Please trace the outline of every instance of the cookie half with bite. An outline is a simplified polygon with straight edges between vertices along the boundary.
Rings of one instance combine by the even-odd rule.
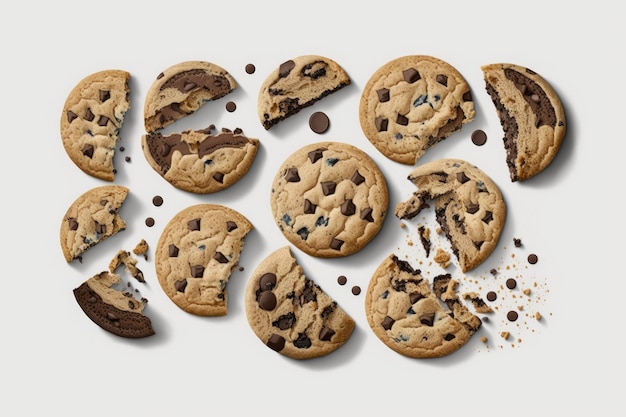
[[[257,267],[250,277],[245,292],[245,306],[247,319],[251,328],[263,344],[282,355],[296,359],[309,359],[326,355],[343,346],[350,336],[355,326],[355,322],[322,288],[306,275],[289,248],[285,246],[268,255]]]
[[[424,55],[410,55],[394,59],[381,66],[370,78],[363,89],[359,106],[359,118],[362,131],[368,139],[383,155],[392,160],[403,164],[415,165],[428,149],[445,139],[474,119],[475,112],[471,88],[459,71],[449,63],[435,57]]]
[[[175,187],[187,191],[200,194],[206,194],[216,192],[227,188],[237,182],[248,172],[256,156],[260,140],[246,137],[241,129],[230,130],[224,129],[218,133],[213,132],[215,126],[212,125],[205,129],[199,130],[189,130],[164,136],[161,132],[149,133],[142,136],[142,148],[145,156],[151,167],[162,177]]]
[[[119,212],[130,191],[127,187],[116,185],[108,185],[93,188],[87,191],[77,198],[68,208],[61,223],[60,232],[60,243],[66,261],[70,262],[75,259],[80,258],[85,251],[106,239],[126,229],[126,224]]]
[[[216,64],[204,61],[184,61],[169,67],[159,74],[147,92],[144,107],[144,123],[146,132],[151,133],[156,132],[182,118],[195,112],[209,102],[223,97],[232,92],[237,86],[235,79],[228,71]]]
[[[411,171],[408,178],[419,189],[407,200],[396,205],[395,214],[400,219],[413,218],[423,210],[430,207],[428,202],[434,202],[436,219],[448,240],[463,272],[467,272],[481,264],[495,249],[505,223],[506,215],[506,204],[498,186],[487,174],[476,166],[464,160],[448,158],[436,160],[419,166]]]
[[[94,177],[108,181],[113,181],[115,176],[114,159],[116,145],[120,138],[119,134],[123,123],[125,114],[130,108],[129,91],[129,72],[121,70],[104,70],[87,76],[74,86],[65,101],[60,121],[60,132],[64,149],[74,164],[84,172]]]
[[[398,258],[394,253],[383,260],[371,277],[366,294],[365,303],[365,311],[368,323],[375,335],[388,347],[398,353],[411,358],[435,358],[449,355],[464,346],[482,325],[481,320],[467,309],[455,295],[456,288],[449,275],[436,276],[433,280],[433,285],[424,277],[419,269],[414,269],[409,263]]]
[[[482,69],[487,91],[496,109],[504,134],[503,140],[506,153],[506,161],[512,182],[527,180],[541,172],[552,162],[559,150],[566,132],[566,120],[563,105],[557,93],[547,80],[537,73],[523,66],[508,63],[486,64]]]
[[[232,272],[237,266],[243,249],[245,237],[254,227],[245,216],[231,208],[215,204],[198,204],[186,208],[177,213],[166,225],[158,241],[155,256],[155,265],[157,277],[164,292],[178,307],[189,313],[200,316],[222,316],[227,314],[228,301],[226,287]]]
[[[314,104],[323,98],[349,85],[352,81],[346,71],[335,61],[327,57],[316,55],[304,55],[286,61],[273,70],[262,83],[259,93],[257,110],[259,119],[264,128],[268,130],[275,125],[289,117]]]

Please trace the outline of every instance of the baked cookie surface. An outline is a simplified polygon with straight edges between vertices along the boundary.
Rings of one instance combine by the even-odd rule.
[[[330,258],[346,256],[361,250],[376,236],[383,224],[388,206],[388,190],[385,178],[373,160],[364,152],[350,144],[338,142],[319,142],[302,147],[287,158],[279,169],[273,181],[270,199],[271,207],[275,222],[285,237],[299,249],[312,256]]]
[[[432,287],[428,280],[421,275],[421,271],[412,267],[407,261],[400,260],[397,256],[392,254],[385,258],[372,275],[365,297],[365,311],[369,326],[377,337],[388,347],[398,353],[411,358],[434,358],[448,355],[460,349],[482,325],[481,320],[470,312],[459,300],[455,293],[456,285],[448,274],[438,276],[434,278]]]
[[[496,247],[506,220],[506,205],[500,190],[496,183],[484,172],[474,165],[464,160],[447,158],[433,161],[416,167],[410,172],[408,179],[417,186],[418,190],[408,200],[397,205],[395,211],[396,216],[401,219],[412,218],[424,209],[429,207],[428,202],[434,200],[436,218],[448,240],[463,272],[467,272],[482,263]]]
[[[164,292],[180,309],[192,314],[202,316],[222,316],[227,314],[227,294],[226,287],[232,271],[236,268],[244,245],[244,238],[254,227],[243,214],[225,206],[214,204],[198,204],[186,208],[177,213],[166,225],[158,241],[155,253],[155,265],[157,277]]]
[[[171,66],[160,73],[147,92],[144,107],[144,125],[147,133],[153,133],[198,110],[208,102],[219,99],[229,94],[237,87],[237,83],[230,73],[223,68],[213,63],[204,61],[184,61]]]
[[[475,112],[470,86],[463,77],[452,65],[438,58],[424,55],[411,55],[397,58],[384,64],[370,77],[362,92],[359,108],[359,118],[362,131],[371,143],[387,158],[403,164],[412,165],[431,147],[462,128],[466,124],[473,120]]]
[[[316,55],[304,55],[289,60],[283,63],[269,74],[262,84],[259,92],[257,109],[259,119],[264,128],[268,130],[281,121],[312,105],[326,96],[348,86],[351,82],[349,75],[338,63],[327,57]]]
[[[503,140],[506,153],[506,160],[512,182],[523,181],[532,177],[545,169],[552,161],[558,152],[566,132],[566,121],[563,106],[557,93],[545,79],[534,71],[519,65],[507,63],[499,63],[482,66],[487,91],[494,104],[504,132]]]
[[[121,207],[129,193],[129,189],[123,186],[115,185],[107,185],[90,189],[77,198],[68,208],[61,223],[60,232],[60,243],[66,261],[69,262],[80,257],[87,250],[102,241],[118,233],[126,228],[126,223],[119,213]]]
[[[259,139],[245,137],[240,128],[233,131],[225,129],[218,133],[213,133],[214,126],[201,130],[189,130],[164,136],[159,132],[142,135],[142,147],[144,155],[152,168],[161,176],[175,187],[187,191],[200,194],[213,193],[227,188],[239,180],[247,173],[255,158],[259,145]]]
[[[308,359],[327,355],[344,345],[351,335],[355,325],[354,320],[326,293],[311,279],[307,277],[288,246],[274,251],[260,263],[250,277],[245,290],[245,308],[249,325],[261,342],[271,349],[283,355],[296,359]]]
[[[84,172],[94,177],[108,181],[114,181],[115,171],[113,159],[117,142],[120,140],[119,133],[122,126],[125,114],[130,108],[129,94],[130,90],[128,83],[130,76],[128,72],[121,70],[105,70],[88,75],[76,84],[69,94],[64,104],[60,122],[60,132],[64,149],[74,164]]]

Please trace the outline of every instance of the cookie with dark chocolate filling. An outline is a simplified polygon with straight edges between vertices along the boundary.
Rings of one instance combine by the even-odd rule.
[[[511,181],[524,181],[544,170],[552,161],[557,154],[566,133],[566,121],[563,107],[559,96],[550,84],[541,76],[535,72],[522,66],[508,63],[499,63],[482,66],[487,91],[494,104],[504,132],[503,140],[506,153],[506,162],[509,169]]]
[[[436,219],[448,240],[463,272],[467,272],[481,264],[495,249],[505,223],[506,213],[506,205],[498,186],[486,173],[474,165],[460,159],[440,159],[418,166],[409,174],[408,179],[419,188],[407,201],[397,204],[394,214],[401,219],[413,218],[423,210],[430,207],[429,202],[434,202]]]

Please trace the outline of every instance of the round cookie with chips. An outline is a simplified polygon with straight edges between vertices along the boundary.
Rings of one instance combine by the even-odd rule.
[[[475,111],[470,86],[456,68],[439,58],[423,55],[413,55],[400,57],[386,63],[373,74],[365,85],[360,99],[359,118],[362,131],[372,144],[384,155],[394,161],[409,165],[415,164],[429,148],[448,137],[474,119]]]
[[[164,292],[178,307],[189,313],[200,316],[222,316],[227,314],[227,294],[226,287],[233,270],[237,267],[246,236],[254,227],[245,216],[231,208],[215,204],[198,204],[186,208],[177,213],[166,225],[158,241],[155,256],[155,265],[157,277]]]
[[[385,178],[376,164],[366,153],[352,145],[346,143],[329,141],[316,143],[302,147],[287,158],[276,173],[272,186],[270,200],[274,221],[288,241],[307,254],[323,258],[343,257],[358,252],[374,238],[382,227],[388,207],[388,190]]]

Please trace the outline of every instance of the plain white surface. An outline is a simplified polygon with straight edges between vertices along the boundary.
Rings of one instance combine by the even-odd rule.
[[[0,312],[3,336],[0,345],[0,414],[8,416],[61,413],[65,415],[242,415],[316,415],[365,412],[370,415],[440,412],[446,415],[539,415],[564,414],[623,415],[624,362],[621,305],[624,295],[624,240],[622,162],[624,151],[624,83],[622,77],[624,26],[608,1],[561,3],[531,0],[513,5],[500,2],[304,2],[128,2],[113,0],[105,4],[74,1],[16,3],[2,13],[2,112],[4,162],[0,166],[3,189],[3,294]],[[477,111],[477,119],[427,153],[423,161],[456,156],[476,163],[500,185],[510,211],[499,247],[484,265],[464,276],[454,265],[448,270],[461,281],[463,290],[499,287],[509,275],[528,286],[538,283],[529,301],[501,293],[501,305],[525,304],[525,312],[541,311],[540,323],[526,317],[508,328],[516,337],[504,343],[498,332],[507,328],[503,307],[461,351],[437,360],[410,360],[387,349],[368,328],[363,306],[368,281],[376,266],[392,251],[414,259],[421,254],[415,231],[416,222],[434,222],[427,213],[403,229],[391,210],[415,189],[405,178],[411,168],[386,160],[364,137],[358,123],[358,101],[369,76],[386,61],[408,54],[431,54],[452,63],[471,84]],[[347,345],[325,358],[302,362],[289,360],[264,347],[247,325],[242,299],[247,277],[267,254],[287,244],[272,220],[268,200],[270,183],[281,161],[302,145],[326,139],[354,143],[373,157],[388,179],[391,209],[381,233],[362,252],[344,259],[320,260],[295,252],[302,268],[352,315],[358,325]],[[104,268],[118,249],[130,250],[144,237],[154,250],[161,230],[175,212],[198,201],[225,204],[247,216],[256,227],[246,241],[240,265],[229,281],[229,315],[219,318],[197,318],[178,309],[160,290],[151,258],[138,264],[148,280],[144,286],[121,274],[150,301],[146,310],[158,334],[146,340],[123,340],[101,330],[83,314],[73,298],[72,289]],[[239,83],[238,90],[186,121],[189,127],[239,127],[262,143],[249,175],[228,190],[200,197],[174,189],[149,167],[141,151],[143,97],[157,73],[176,62],[192,59],[208,60],[228,69]],[[62,146],[58,128],[62,105],[71,88],[84,76],[111,67],[131,72],[131,107],[121,133],[125,152],[116,152],[117,184],[129,186],[132,194],[122,209],[129,228],[85,254],[83,264],[64,262],[58,239],[59,224],[67,207],[79,194],[103,182],[85,175],[71,163]],[[568,120],[567,137],[554,163],[538,177],[523,184],[509,182],[498,119],[484,87],[480,65],[510,61],[536,70],[551,82],[564,103]],[[286,59],[305,54],[321,54],[337,60],[350,74],[353,84],[266,132],[256,118],[256,96],[264,76]],[[307,117],[317,109],[329,115],[332,128],[322,136],[310,131]],[[474,129],[486,130],[489,141],[482,147],[473,146],[469,136]],[[529,268],[524,258],[531,251],[539,255],[539,263]],[[230,114],[223,108],[228,100],[236,101],[237,110]],[[151,205],[153,195],[164,196],[162,207]],[[521,237],[525,247],[513,249],[512,237]],[[427,261],[422,264],[424,271],[443,271]],[[335,279],[346,274],[349,283],[342,288]],[[248,62],[257,65],[254,75],[244,72]],[[157,221],[151,229],[143,223],[149,215]],[[358,297],[351,293],[352,284],[364,289]],[[488,273],[491,267],[501,268],[497,278]]]

